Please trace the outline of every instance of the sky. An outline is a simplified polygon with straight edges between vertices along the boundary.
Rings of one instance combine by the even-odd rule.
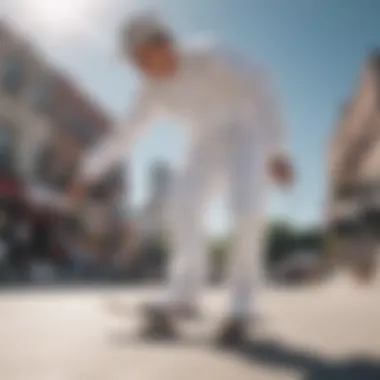
[[[13,21],[39,45],[53,62],[76,78],[117,120],[129,112],[139,87],[138,79],[132,68],[121,61],[117,48],[117,28],[125,17],[139,9],[156,9],[173,26],[184,43],[194,40],[213,40],[267,67],[271,73],[285,111],[289,145],[297,171],[297,182],[293,190],[286,193],[272,192],[271,214],[276,217],[284,217],[299,225],[311,225],[322,222],[326,182],[326,153],[330,136],[338,120],[341,108],[354,92],[363,61],[373,49],[380,47],[380,31],[379,27],[380,1],[374,0],[128,0],[1,0],[0,13]],[[161,122],[154,125],[137,143],[130,158],[131,198],[132,205],[141,205],[146,198],[149,165],[156,159],[163,159],[175,164],[185,160],[186,140],[177,126]],[[222,233],[230,226],[222,198],[211,203],[205,222],[211,233]]]

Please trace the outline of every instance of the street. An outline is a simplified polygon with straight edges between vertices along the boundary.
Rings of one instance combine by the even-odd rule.
[[[380,283],[367,287],[358,287],[347,279],[334,279],[323,285],[296,289],[268,289],[262,293],[259,322],[256,327],[256,336],[248,346],[236,352],[218,350],[212,346],[212,338],[217,331],[218,317],[223,309],[223,295],[221,291],[208,291],[205,301],[208,317],[198,324],[184,326],[185,337],[181,342],[164,344],[144,342],[137,337],[138,318],[133,313],[133,306],[149,295],[151,289],[121,289],[89,288],[58,290],[8,290],[0,293],[0,380],[151,380],[155,379],[176,380],[209,380],[213,379],[224,380],[287,380],[380,379]],[[105,306],[113,300],[131,305],[131,312],[123,317],[112,315]]]

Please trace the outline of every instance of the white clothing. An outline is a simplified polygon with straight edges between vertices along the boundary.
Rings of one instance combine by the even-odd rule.
[[[131,115],[117,127],[114,133],[98,145],[84,161],[82,173],[87,177],[98,177],[123,156],[128,154],[133,143],[154,118],[158,117],[160,113],[178,118],[181,123],[188,126],[193,144],[213,135],[214,130],[230,122],[249,122],[247,128],[260,128],[260,138],[256,140],[256,144],[265,144],[272,152],[283,151],[282,121],[279,112],[279,108],[275,101],[268,83],[268,77],[262,70],[250,66],[230,54],[209,48],[207,49],[196,49],[183,53],[180,71],[172,78],[161,81],[148,81],[145,85],[135,108]]]
[[[160,110],[180,118],[190,129],[191,147],[187,165],[175,184],[170,211],[173,236],[173,264],[170,269],[169,293],[173,301],[195,302],[206,275],[206,258],[200,222],[202,207],[209,196],[216,179],[226,180],[230,190],[230,201],[235,223],[235,243],[231,258],[231,313],[241,315],[249,312],[250,300],[254,281],[257,277],[255,270],[259,270],[260,248],[263,235],[265,211],[265,197],[267,189],[266,163],[269,154],[282,153],[284,149],[281,122],[277,105],[272,97],[265,74],[260,70],[244,64],[232,56],[210,49],[194,50],[183,54],[179,72],[172,78],[164,81],[148,82],[143,90],[141,99],[131,117],[119,129],[88,156],[83,165],[83,175],[90,179],[102,174],[112,162],[129,153],[133,141],[155,112]]]
[[[164,301],[174,293],[179,302],[195,304],[198,300],[200,291],[205,284],[208,274],[206,248],[201,225],[201,217],[203,208],[215,189],[222,183],[228,186],[228,201],[234,221],[234,240],[228,266],[231,295],[230,314],[242,316],[250,313],[250,302],[254,285],[259,280],[261,265],[261,244],[264,236],[267,182],[264,147],[252,146],[256,130],[247,128],[246,124],[239,125],[231,124],[222,133],[218,132],[211,147],[207,140],[194,146],[186,166],[176,182],[170,206],[171,216],[170,220],[173,237],[173,256],[169,274],[170,282],[168,295],[164,294]]]

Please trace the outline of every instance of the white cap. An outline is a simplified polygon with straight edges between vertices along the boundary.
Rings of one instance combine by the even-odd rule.
[[[166,35],[170,36],[172,33],[169,27],[153,12],[141,12],[131,17],[122,27],[122,41],[124,49],[129,51],[137,46],[143,44],[156,35]]]

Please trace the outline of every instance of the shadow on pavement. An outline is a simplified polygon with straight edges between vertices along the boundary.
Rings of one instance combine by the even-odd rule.
[[[375,362],[364,358],[356,357],[342,362],[330,361],[311,352],[299,351],[287,347],[275,341],[261,341],[250,343],[243,347],[234,351],[235,354],[253,363],[262,364],[272,367],[280,367],[288,369],[300,371],[303,375],[302,380],[380,380],[380,362]]]
[[[225,355],[233,355],[252,364],[263,365],[272,368],[297,371],[301,374],[297,379],[302,380],[380,380],[380,362],[358,357],[354,357],[342,362],[330,360],[310,351],[300,351],[286,346],[274,340],[262,340],[248,343],[241,347],[231,350],[216,350]],[[108,337],[110,343],[119,346],[132,345],[136,347],[139,345],[151,345],[161,348],[185,347],[192,348],[207,346],[207,339],[181,339],[170,341],[148,340],[137,336],[132,337],[125,334],[119,333],[112,334]]]

